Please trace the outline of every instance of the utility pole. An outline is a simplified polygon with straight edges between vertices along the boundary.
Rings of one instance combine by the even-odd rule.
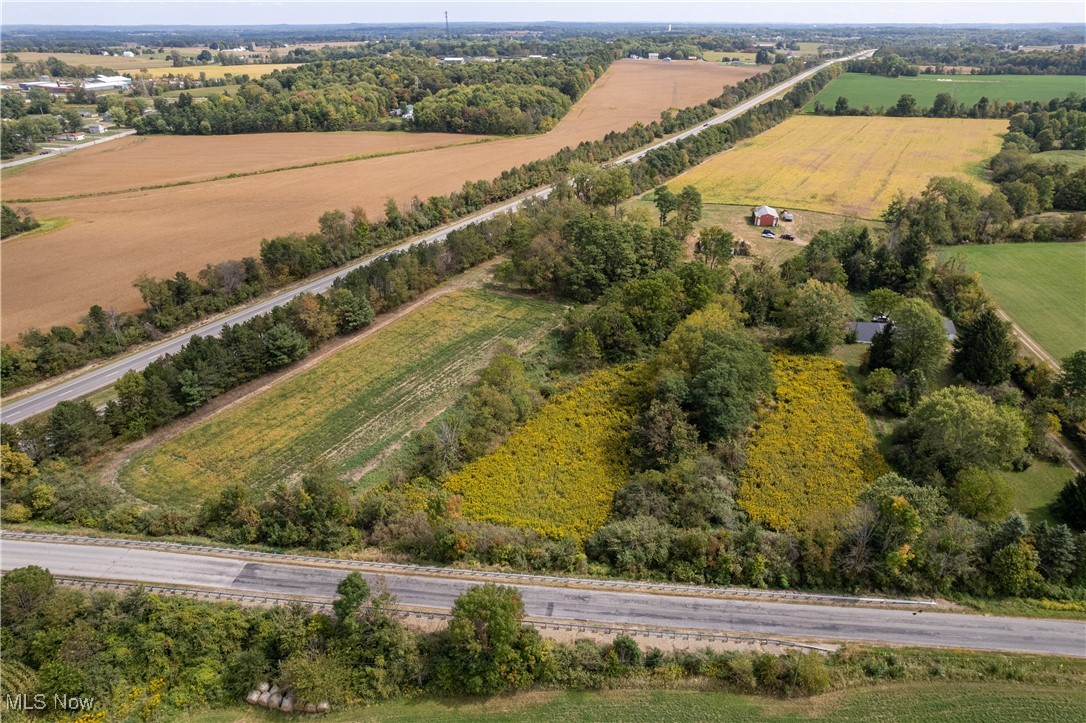
[[[445,15],[446,31],[448,40],[451,40],[451,35],[448,16],[448,12],[446,10],[444,14]]]

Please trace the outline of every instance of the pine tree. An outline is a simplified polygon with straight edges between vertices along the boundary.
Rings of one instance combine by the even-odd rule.
[[[970,381],[992,387],[1008,380],[1016,360],[1016,348],[1010,333],[1010,324],[1000,319],[994,310],[988,308],[975,317],[972,321],[964,326],[954,344],[953,369]]]

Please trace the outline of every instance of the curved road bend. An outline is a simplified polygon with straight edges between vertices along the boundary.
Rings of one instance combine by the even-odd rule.
[[[566,588],[518,583],[528,615],[535,619],[753,634],[814,641],[852,641],[882,644],[976,649],[1086,657],[1086,623],[1078,621],[1000,617],[904,610],[718,599],[691,596]],[[303,597],[309,599],[334,599],[336,585],[349,571],[332,567],[254,562],[226,557],[103,546],[14,540],[0,540],[0,566],[6,570],[33,564],[50,569],[55,575],[208,589],[236,593]],[[475,583],[455,577],[390,574],[365,574],[372,587],[389,590],[402,605],[440,610],[450,610],[454,599]]]
[[[383,256],[420,244],[428,244],[443,240],[448,233],[506,212],[515,211],[529,199],[545,198],[552,192],[549,186],[423,236],[416,238],[287,290],[179,335],[149,346],[143,350],[121,358],[42,390],[0,405],[0,419],[10,424],[47,411],[61,401],[78,399],[110,385],[130,370],[141,370],[163,355],[177,352],[193,336],[218,336],[225,324],[235,325],[283,304],[302,293],[320,293],[328,290],[336,279]],[[838,58],[806,71],[713,118],[705,124],[659,142],[617,162],[629,163],[642,158],[648,151],[701,132],[705,126],[722,123],[775,96],[833,63],[851,59],[872,51],[865,51],[845,58]]]

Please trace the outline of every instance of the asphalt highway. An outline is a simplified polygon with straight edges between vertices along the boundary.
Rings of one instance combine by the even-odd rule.
[[[1086,657],[1086,623],[1079,621],[1000,617],[869,607],[820,605],[720,599],[690,595],[669,595],[516,583],[524,599],[527,615],[535,619],[759,635],[808,641],[842,641],[1006,651]],[[255,562],[227,557],[97,545],[12,540],[0,540],[0,566],[4,571],[32,564],[42,566],[61,576],[200,588],[235,593],[304,597],[311,600],[334,600],[336,586],[349,570],[325,566]],[[364,574],[372,587],[393,593],[398,605],[441,610],[450,610],[454,599],[475,583],[451,576],[399,574]]]
[[[163,355],[176,353],[194,336],[219,336],[224,325],[235,325],[286,303],[300,293],[322,293],[330,289],[336,279],[383,256],[420,244],[429,244],[443,240],[450,232],[486,220],[503,213],[513,212],[530,199],[547,198],[552,188],[546,187],[435,231],[328,273],[308,282],[295,286],[190,330],[149,346],[34,393],[20,396],[0,406],[0,420],[7,423],[15,423],[49,410],[59,402],[78,399],[109,386],[130,370],[141,370]],[[802,73],[715,117],[706,123],[664,140],[616,162],[631,163],[641,158],[649,151],[701,132],[707,127],[727,121],[772,98],[829,65],[873,52],[865,51],[846,58],[835,59]]]

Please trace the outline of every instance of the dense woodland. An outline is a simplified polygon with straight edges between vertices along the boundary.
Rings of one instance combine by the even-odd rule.
[[[414,104],[417,122],[404,124],[407,129],[506,134],[527,133],[549,129],[590,86],[615,57],[614,51],[600,44],[580,60],[560,58],[532,59],[507,59],[499,62],[444,65],[433,59],[405,57],[358,58],[310,63],[245,83],[233,96],[212,96],[207,102],[195,103],[184,93],[176,104],[161,99],[155,102],[157,113],[134,120],[133,127],[141,133],[212,134],[296,131],[331,131],[356,129],[389,116],[390,111]],[[459,124],[449,106],[453,105],[466,117]]]

